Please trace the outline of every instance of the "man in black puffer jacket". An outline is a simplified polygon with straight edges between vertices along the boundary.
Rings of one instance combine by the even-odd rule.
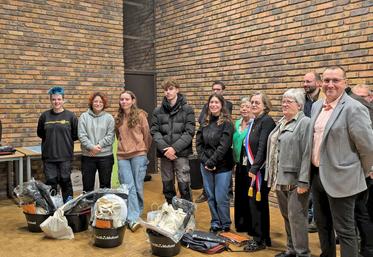
[[[152,118],[151,133],[157,148],[157,156],[161,158],[161,174],[163,185],[163,193],[168,203],[171,203],[172,199],[176,194],[174,185],[176,176],[181,197],[192,202],[192,196],[190,186],[190,169],[188,156],[192,154],[192,140],[195,133],[195,117],[193,109],[188,105],[184,96],[178,92],[180,87],[176,79],[167,79],[161,84],[164,90],[165,96],[160,107],[155,108]]]

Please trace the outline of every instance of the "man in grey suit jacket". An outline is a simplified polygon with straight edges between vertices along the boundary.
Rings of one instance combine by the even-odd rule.
[[[318,100],[312,107],[309,142],[312,147],[311,159],[312,163],[311,173],[312,181],[312,192],[314,199],[314,206],[321,248],[321,257],[336,257],[334,228],[339,238],[341,247],[341,257],[358,257],[358,245],[354,219],[354,210],[356,195],[367,189],[365,179],[373,165],[373,133],[367,108],[350,97],[345,93],[346,83],[345,71],[341,67],[335,66],[326,69],[323,74],[322,89],[326,96],[326,100]]]

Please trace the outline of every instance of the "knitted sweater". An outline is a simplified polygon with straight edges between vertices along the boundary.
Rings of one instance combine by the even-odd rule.
[[[149,125],[147,119],[147,115],[144,111],[140,111],[139,116],[139,121],[134,128],[129,128],[127,124],[127,119],[128,118],[124,117],[122,125],[118,129],[118,144],[117,157],[119,160],[128,159],[135,157],[135,156],[146,155],[151,145],[152,139],[149,129]]]

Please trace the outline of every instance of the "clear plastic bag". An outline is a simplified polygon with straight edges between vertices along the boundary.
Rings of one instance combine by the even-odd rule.
[[[41,194],[38,184],[42,184],[43,183],[39,181],[37,181],[32,178],[30,181],[26,182],[22,185],[18,185],[14,190],[14,194],[15,194],[18,200],[20,205],[27,204],[31,204],[29,203],[35,202],[36,207],[40,207],[44,209],[49,212],[53,212],[55,210],[54,206],[49,205],[45,198],[45,194],[49,194],[44,191]],[[48,187],[44,183],[43,186]]]
[[[61,194],[55,194],[57,195],[51,196],[51,199],[55,208],[57,209],[63,205],[63,198]]]
[[[190,230],[194,230],[195,226],[195,222],[194,215],[196,208],[195,204],[187,200],[174,197],[172,200],[172,205],[167,205],[167,202],[163,205],[161,210],[149,212],[148,213],[146,222],[140,219],[140,223],[147,228],[157,232],[169,238],[175,242],[175,243],[179,242],[182,237],[186,232]]]
[[[96,219],[107,220],[111,220],[113,224],[113,228],[121,227],[126,224],[127,214],[127,206],[125,200],[117,195],[111,194],[106,194],[97,200],[94,206],[94,215],[93,219],[92,226],[96,226]]]

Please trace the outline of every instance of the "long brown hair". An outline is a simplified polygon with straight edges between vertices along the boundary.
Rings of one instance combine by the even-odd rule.
[[[131,91],[127,90],[120,92],[120,96],[125,93],[130,95],[133,101],[134,100],[135,100],[130,109],[130,112],[128,116],[127,125],[129,128],[133,128],[138,124],[140,120],[139,117],[139,113],[142,112],[147,116],[147,113],[141,109],[137,107],[137,100],[136,95]],[[118,131],[118,128],[122,125],[125,115],[124,111],[119,103],[118,113],[117,114],[115,119],[115,123],[116,131]]]
[[[203,122],[203,126],[207,126],[210,122],[211,116],[211,112],[209,108],[209,104],[212,98],[215,97],[218,99],[222,106],[222,107],[217,123],[218,127],[219,126],[225,122],[231,122],[230,116],[226,108],[225,107],[225,101],[222,95],[214,93],[215,94],[210,95],[210,96],[207,103],[207,107],[205,111],[205,115],[204,116],[205,118]]]

